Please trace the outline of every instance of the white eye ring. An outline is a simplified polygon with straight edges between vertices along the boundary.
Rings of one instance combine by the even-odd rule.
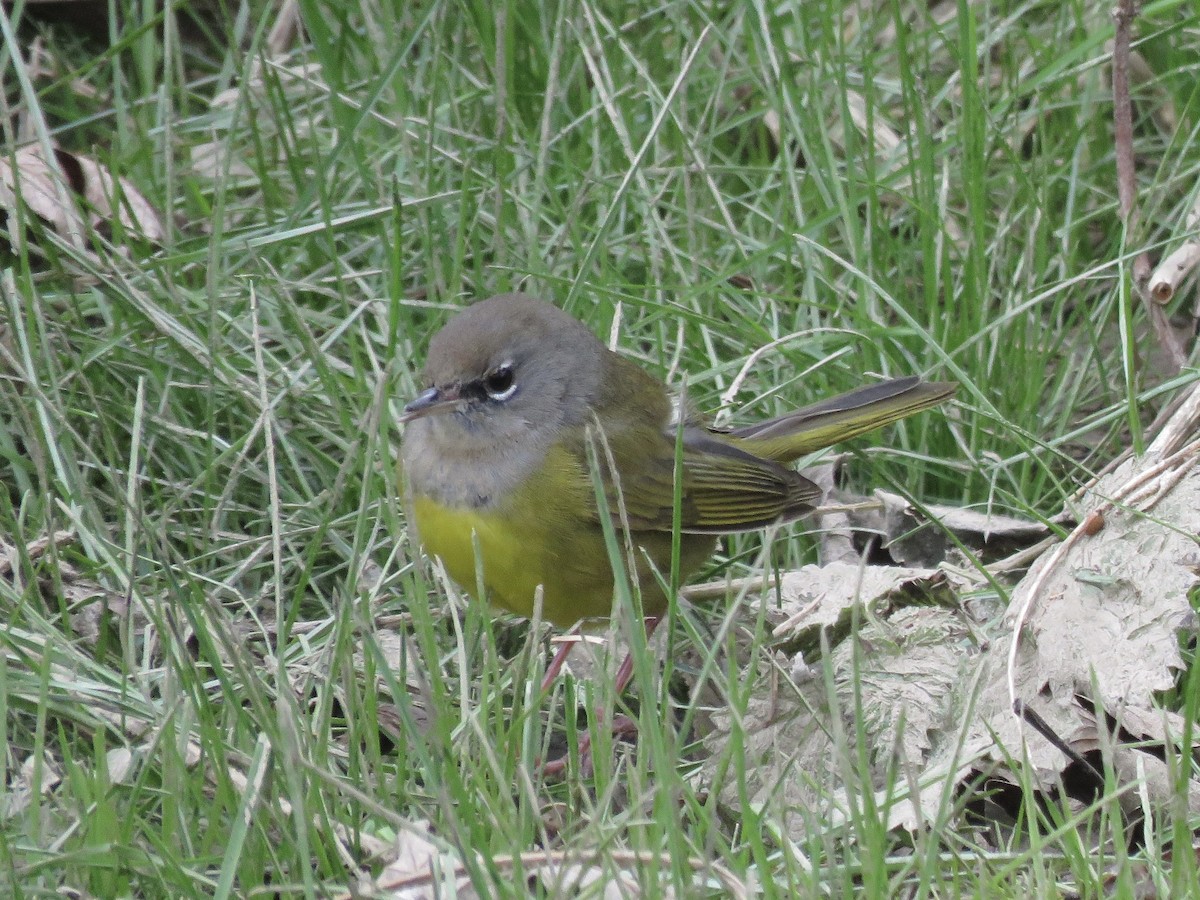
[[[487,374],[483,380],[484,388],[489,398],[496,402],[503,402],[509,399],[515,394],[517,387],[514,375],[513,363],[505,362]]]

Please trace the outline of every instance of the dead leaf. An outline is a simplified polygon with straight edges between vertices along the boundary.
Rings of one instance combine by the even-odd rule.
[[[109,784],[116,784],[127,783],[134,768],[135,757],[128,747],[121,746],[112,749],[107,752],[105,760]]]
[[[804,831],[814,810],[827,808],[839,795],[844,773],[839,762],[833,717],[839,718],[846,733],[865,733],[875,780],[882,788],[897,764],[923,765],[956,717],[964,674],[973,669],[975,652],[964,613],[929,603],[949,593],[948,582],[940,572],[834,563],[824,567],[811,566],[783,576],[780,586],[781,608],[768,610],[768,621],[779,621],[774,634],[794,653],[798,645],[818,649],[821,630],[834,648],[829,661],[839,707],[831,711],[825,679],[801,662],[802,654],[780,660],[772,677],[763,677],[744,715],[734,717],[718,707],[711,717],[712,730],[704,740],[708,756],[698,776],[719,790],[722,803],[738,818],[743,801],[756,810],[778,816],[792,836]],[[743,755],[747,794],[737,785],[722,787],[716,782],[732,739]],[[794,681],[780,685],[774,681],[790,669]],[[850,627],[856,614],[861,622],[856,632]]]
[[[807,651],[816,647],[821,629],[833,629],[837,636],[847,633],[855,606],[879,613],[886,604],[903,605],[916,602],[927,603],[935,596],[950,595],[944,574],[935,570],[882,566],[871,566],[834,562],[824,566],[806,566],[782,576],[777,591],[780,599],[767,610],[768,623],[773,625],[773,638]]]
[[[227,178],[234,182],[252,180],[256,178],[256,173],[241,157],[231,152],[231,146],[225,141],[215,139],[211,141],[196,144],[191,149],[191,168],[194,173],[209,179]]]
[[[1111,765],[1120,785],[1134,785],[1137,789],[1123,792],[1118,800],[1129,817],[1138,817],[1148,812],[1156,819],[1167,815],[1179,795],[1179,766],[1191,766],[1189,761],[1181,759],[1173,769],[1156,753],[1153,746],[1141,741],[1149,735],[1135,733],[1128,735],[1134,740],[1123,739],[1118,742],[1115,736],[1102,731],[1093,712],[1080,710],[1080,728],[1071,736],[1071,745],[1081,750],[1092,748],[1111,755]],[[1127,710],[1122,711],[1121,724],[1139,722],[1151,725],[1149,729],[1176,744],[1183,734],[1183,719],[1175,715],[1177,731],[1149,710]],[[1186,803],[1190,815],[1200,815],[1200,787],[1189,780],[1185,791]],[[1150,804],[1151,809],[1143,809],[1143,804]]]
[[[442,896],[473,897],[478,896],[471,887],[471,881],[460,861],[450,850],[441,848],[430,839],[432,835],[428,821],[419,821],[398,833],[393,848],[394,858],[387,864],[374,882],[372,896],[387,898],[391,900],[432,900]]]
[[[786,824],[788,834],[797,835],[805,830],[807,816],[817,814],[842,781],[836,749],[829,726],[830,713],[824,681],[816,678],[780,691],[778,697],[757,689],[742,715],[735,716],[725,707],[718,707],[712,714],[712,731],[704,740],[707,758],[695,776],[698,782],[718,792],[718,801],[734,821],[744,818],[744,806]],[[745,778],[720,777],[726,770],[730,753],[739,754],[737,765]]]
[[[963,617],[956,612],[934,607],[899,609],[887,620],[876,619],[865,624],[851,640],[844,641],[834,652],[834,669],[854,676],[838,682],[839,697],[845,709],[853,709],[856,701],[861,705],[861,724],[878,765],[885,768],[894,760],[924,765],[937,737],[945,733],[964,670],[974,653]]]
[[[39,760],[37,756],[31,755],[25,759],[16,773],[11,773],[5,790],[0,795],[0,822],[20,815],[41,796],[47,795],[60,783],[61,777],[54,759],[44,753]]]
[[[157,244],[165,238],[165,228],[157,210],[127,179],[113,176],[109,169],[90,157],[55,148],[52,160],[46,157],[39,144],[22,148],[10,157],[0,157],[0,209],[8,210],[10,222],[15,223],[17,205],[21,204],[65,239],[82,249],[84,235],[89,228],[107,236],[119,231]]]
[[[13,157],[0,157],[0,210],[8,211],[10,223],[14,223],[14,216],[18,203],[22,203],[29,212],[46,222],[55,232],[69,240],[78,240],[82,234],[84,221],[76,205],[70,201],[68,193],[60,187],[62,180],[56,168],[46,161],[39,147],[30,146],[18,150]]]
[[[547,897],[572,897],[587,892],[585,896],[600,898],[604,900],[618,900],[641,897],[643,893],[637,881],[630,873],[619,870],[615,876],[600,866],[571,862],[544,864],[533,869],[527,880],[527,887],[539,886]],[[670,898],[674,895],[667,884],[658,895]]]
[[[766,612],[788,651],[818,646],[821,633],[832,650],[826,665],[834,680],[837,709],[830,709],[825,679],[783,659],[755,693],[743,717],[714,712],[715,730],[704,739],[711,760],[699,770],[736,817],[743,802],[779,816],[791,834],[804,830],[815,809],[836,819],[850,807],[836,760],[838,730],[865,736],[879,807],[887,811],[889,827],[918,828],[951,808],[965,780],[979,776],[1019,784],[1029,779],[1057,793],[1070,758],[1013,714],[1005,677],[1013,616],[993,621],[1000,633],[975,641],[976,626],[960,607],[954,583],[940,571],[831,564],[826,568],[809,567],[782,577],[780,608]],[[1102,510],[1102,528],[1081,528],[1078,543],[1046,551],[1013,593],[1010,609],[1031,603],[1017,653],[1016,693],[1069,747],[1094,759],[1106,752],[1121,783],[1134,785],[1122,799],[1129,815],[1171,815],[1179,792],[1163,752],[1189,759],[1194,748],[1180,746],[1184,729],[1179,715],[1154,709],[1157,695],[1173,687],[1182,668],[1181,641],[1198,630],[1188,597],[1200,580],[1200,465],[1158,472],[1146,461],[1124,466],[1100,482],[1081,503],[1080,522]],[[717,784],[721,761],[734,736],[745,749],[745,791]],[[1115,737],[1098,732],[1094,709],[1121,728]],[[1021,522],[999,523],[1023,539],[1041,531]],[[1187,807],[1200,813],[1200,791],[1188,790]],[[1123,495],[1139,508],[1114,506],[1104,498]],[[789,669],[800,673],[792,683],[778,683]]]
[[[88,646],[95,646],[101,635],[105,617],[123,618],[129,611],[129,604],[126,598],[109,590],[97,582],[84,576],[76,567],[58,555],[58,551],[75,543],[75,532],[59,530],[50,535],[43,535],[26,543],[23,555],[0,539],[0,578],[7,578],[17,571],[25,558],[36,565],[54,547],[55,555],[49,565],[53,570],[52,574],[22,573],[23,578],[37,577],[37,583],[48,608],[54,610],[65,609],[69,616],[72,633]],[[139,634],[146,621],[145,613],[139,607],[135,628]]]
[[[1113,712],[1128,707],[1152,708],[1156,693],[1172,688],[1176,672],[1184,666],[1178,642],[1181,629],[1195,630],[1196,617],[1187,598],[1200,570],[1200,550],[1193,535],[1200,533],[1200,477],[1194,469],[1157,502],[1152,517],[1133,510],[1115,510],[1105,514],[1106,526],[1074,547],[1041,588],[1022,635],[1017,674],[1018,695],[1036,707],[1058,733],[1070,733],[1077,721],[1076,696],[1081,695]],[[1012,715],[1006,687],[1002,678],[980,699],[981,730],[992,729],[1003,745],[1018,751],[1026,736],[1035,766],[1058,772],[1062,755],[1035,736],[1028,736]],[[1137,468],[1128,462],[1096,485],[1082,504],[1085,516],[1131,479]],[[1051,561],[1046,554],[1013,593],[1011,609],[1021,608],[1042,567]]]
[[[159,244],[166,236],[165,228],[157,210],[126,178],[114,178],[109,169],[90,157],[57,150],[56,154],[61,165],[66,166],[65,158],[73,158],[81,169],[83,186],[82,195],[91,207],[90,225],[106,232],[112,232],[111,223],[114,219],[119,222],[123,231],[136,237]]]
[[[1200,472],[1193,467],[1152,496],[1153,515],[1130,509],[1107,510],[1103,528],[1082,538],[1049,573],[1038,596],[1027,597],[1043,568],[1054,562],[1053,549],[1042,556],[1014,592],[1009,609],[1018,609],[1030,598],[1033,603],[1016,655],[1016,694],[1069,745],[1084,752],[1099,748],[1093,711],[1097,706],[1137,737],[1178,741],[1183,732],[1178,718],[1154,709],[1156,695],[1172,687],[1184,662],[1179,649],[1181,633],[1195,633],[1197,618],[1189,603],[1189,593],[1200,579],[1200,552],[1194,535],[1200,534]],[[1036,782],[1053,791],[1070,758],[1013,715],[1005,674],[1012,633],[997,637],[979,659],[971,679],[983,686],[961,743],[982,768],[995,765],[1002,779],[1007,764],[1019,765]],[[1098,483],[1083,501],[1082,517],[1099,508],[1153,462],[1152,458],[1124,465]],[[1147,778],[1161,783],[1159,767],[1120,750],[1121,767],[1140,766]],[[922,800],[922,808],[937,808],[954,785],[949,780]],[[912,808],[897,811],[897,820],[911,825],[921,814]],[[1016,784],[1021,778],[1010,772],[1006,778]]]
[[[919,511],[906,497],[877,489],[873,498],[875,502],[847,503],[852,529],[880,535],[883,547],[898,565],[933,566],[945,559],[955,545],[951,536],[980,555],[992,558],[1013,553],[1046,537],[1050,530],[1043,524],[995,513],[942,505],[930,505]]]
[[[669,898],[676,896],[674,890],[660,876],[670,868],[671,859],[659,854],[609,849],[591,854],[570,854],[558,851],[535,851],[513,856],[493,856],[487,866],[503,878],[506,872],[516,877],[518,870],[526,876],[519,882],[531,896],[539,886],[544,896],[559,897],[587,896],[615,900],[643,896],[637,873],[646,873],[659,883],[653,895]],[[390,900],[431,900],[451,896],[466,900],[479,897],[465,865],[454,850],[440,848],[434,840],[428,822],[413,823],[398,835],[393,848],[395,857],[374,882],[354,895],[340,895],[339,899],[365,894]],[[707,872],[718,879],[731,897],[740,898],[750,896],[745,886],[720,865],[710,860],[693,859],[688,861],[696,874]]]
[[[37,561],[43,556],[52,544],[57,548],[67,546],[74,542],[75,538],[74,532],[65,530],[59,530],[50,535],[44,535],[28,542],[25,546],[25,555],[32,561]],[[7,576],[14,571],[21,557],[13,546],[9,545],[0,536],[0,577]]]
[[[254,97],[264,96],[269,89],[265,72],[269,68],[272,77],[285,87],[299,84],[319,82],[323,71],[322,64],[314,62],[297,65],[288,65],[275,60],[264,61],[254,58],[249,73],[242,82],[224,90],[214,96],[210,102],[212,109],[233,108],[239,104],[243,95]]]

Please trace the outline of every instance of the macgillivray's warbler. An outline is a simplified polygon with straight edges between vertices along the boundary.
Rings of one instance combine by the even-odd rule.
[[[626,526],[637,555],[636,576],[650,629],[668,606],[660,580],[669,578],[672,560],[677,438],[682,442],[679,579],[691,574],[714,552],[717,534],[751,530],[796,518],[813,510],[821,489],[785,464],[802,456],[941,403],[955,393],[955,383],[924,383],[915,376],[876,383],[760,423],[727,430],[712,427],[692,408],[677,409],[665,384],[608,348],[580,322],[553,305],[522,294],[504,294],[476,303],[452,318],[431,340],[424,372],[425,389],[404,408],[403,460],[417,533],[428,552],[440,558],[452,579],[469,588],[476,586],[476,545],[485,588],[494,602],[515,613],[532,617],[536,587],[543,587],[543,617],[561,627],[611,615],[614,580],[589,462],[589,444],[593,440],[608,509],[619,534]],[[567,643],[547,674],[547,685],[572,645]]]

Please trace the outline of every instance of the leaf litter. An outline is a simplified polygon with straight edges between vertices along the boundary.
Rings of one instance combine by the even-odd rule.
[[[1195,639],[1198,621],[1190,600],[1200,579],[1200,483],[1194,444],[1152,492],[1129,490],[1161,461],[1156,454],[1128,462],[1090,488],[1078,505],[1079,537],[1060,553],[1058,544],[1045,551],[1013,589],[1007,614],[978,621],[966,599],[990,586],[963,565],[921,569],[845,564],[807,567],[784,577],[765,615],[777,642],[743,717],[715,709],[696,780],[714,790],[734,816],[746,806],[778,817],[789,834],[799,838],[825,814],[848,818],[855,804],[845,785],[863,783],[845,749],[864,741],[871,782],[890,828],[916,829],[952,804],[969,802],[978,784],[1020,783],[1022,774],[1048,795],[1061,792],[1065,770],[1080,759],[1114,774],[1125,814],[1161,813],[1176,794],[1176,774],[1166,759],[1182,752],[1183,717],[1159,707],[1159,696],[1175,688],[1186,663],[1182,648]],[[1027,609],[1011,673],[1016,697],[1059,737],[1071,756],[1016,715],[1006,675],[1018,609]],[[745,746],[746,782],[737,786],[725,773],[731,748]],[[1187,793],[1187,808],[1200,813],[1200,790]],[[1111,499],[1141,496],[1122,506]]]

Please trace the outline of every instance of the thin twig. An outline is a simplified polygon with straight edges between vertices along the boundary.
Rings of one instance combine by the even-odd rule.
[[[861,557],[854,546],[851,524],[849,516],[844,508],[830,507],[820,507],[813,513],[819,535],[819,558],[822,565],[826,565],[832,562],[842,562],[854,565],[861,563]],[[835,465],[828,463],[807,470],[807,475],[821,488],[823,497],[828,497],[835,486]]]
[[[1129,87],[1129,74],[1132,24],[1137,15],[1136,0],[1120,0],[1114,10],[1115,30],[1112,65],[1112,81],[1114,112],[1114,137],[1119,205],[1127,239],[1136,231],[1138,220],[1136,201],[1136,176],[1133,145],[1132,105]],[[1186,364],[1186,355],[1172,331],[1164,309],[1151,298],[1146,288],[1151,272],[1149,253],[1143,250],[1134,257],[1132,269],[1134,289],[1146,310],[1157,340],[1169,359],[1175,374]]]
[[[1200,196],[1198,196],[1191,210],[1186,215],[1184,228],[1185,238],[1183,243],[1159,263],[1149,281],[1148,292],[1155,301],[1161,305],[1165,304],[1173,298],[1182,282],[1200,262]]]

